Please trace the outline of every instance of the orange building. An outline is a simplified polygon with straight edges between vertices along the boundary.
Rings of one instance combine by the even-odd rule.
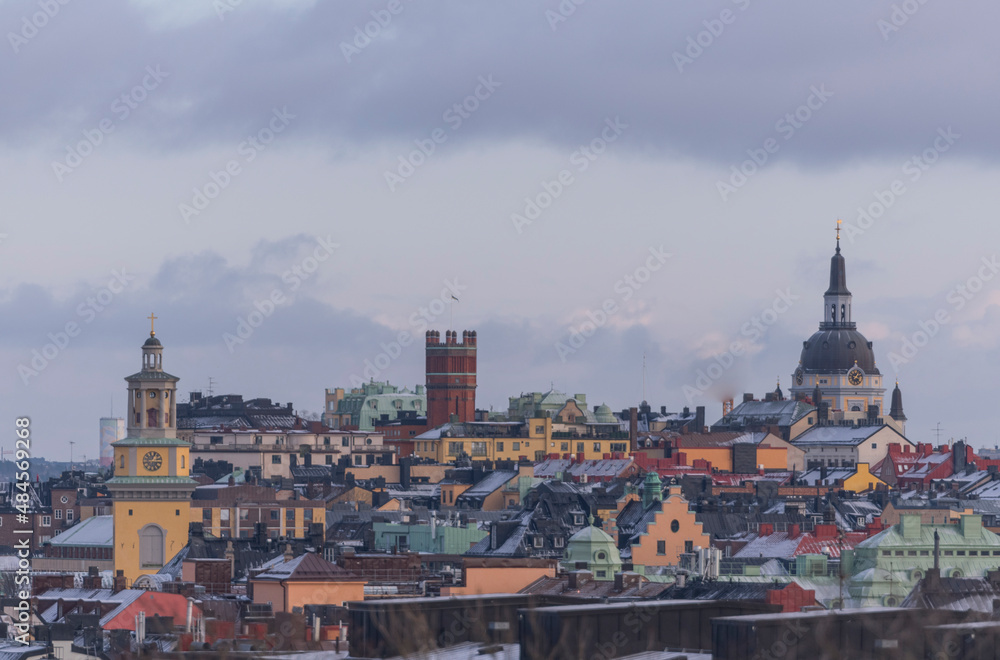
[[[645,567],[654,566],[673,566],[680,563],[680,554],[693,551],[695,547],[708,548],[711,544],[711,535],[702,529],[702,523],[697,521],[695,513],[689,510],[689,503],[681,494],[679,487],[670,487],[667,498],[661,501],[651,501],[646,497],[645,512],[637,526],[632,531],[631,542],[631,559],[635,571],[642,573]],[[634,507],[643,504],[638,502],[628,505]]]
[[[750,473],[760,470],[803,470],[805,466],[804,451],[794,445],[771,433],[759,432],[714,432],[706,433],[678,434],[669,439],[674,451],[685,453],[689,466],[699,459],[711,463],[712,467],[723,472]]]
[[[359,601],[364,599],[365,580],[329,562],[313,553],[306,553],[298,557],[272,567],[250,579],[253,602],[259,604],[271,604],[274,611],[291,613],[293,608],[308,605],[342,605],[349,601]]]
[[[516,593],[543,577],[555,577],[557,568],[557,559],[525,558],[485,558],[465,557],[462,571],[462,584],[458,586],[441,586],[441,597],[464,595],[497,594]]]

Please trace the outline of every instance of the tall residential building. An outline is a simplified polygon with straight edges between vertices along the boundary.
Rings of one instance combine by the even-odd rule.
[[[106,467],[112,465],[114,450],[112,444],[125,438],[126,432],[125,419],[121,418],[107,417],[109,418],[100,418],[100,441],[99,460],[101,466]]]
[[[459,422],[475,422],[475,392],[477,384],[477,331],[463,331],[461,344],[456,331],[448,330],[442,344],[439,331],[427,331],[426,337],[427,428],[434,428],[450,421],[452,415],[457,415]]]

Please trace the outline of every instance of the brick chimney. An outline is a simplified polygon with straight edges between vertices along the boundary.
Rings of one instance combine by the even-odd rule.
[[[759,530],[759,536],[769,536],[774,533],[773,524],[771,523],[761,523]]]
[[[791,524],[788,529],[788,533],[787,535],[789,539],[795,539],[799,537],[800,533],[800,524]]]
[[[112,583],[112,592],[117,593],[127,588],[127,581],[124,575],[124,571],[119,568],[113,578]]]

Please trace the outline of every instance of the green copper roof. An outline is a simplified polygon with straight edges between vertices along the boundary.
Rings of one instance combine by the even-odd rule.
[[[191,443],[177,438],[127,438],[111,443],[111,446],[116,447],[141,446],[191,446]]]
[[[174,376],[164,371],[142,370],[125,378],[126,381],[148,380],[179,381],[179,377]]]
[[[173,477],[141,476],[128,477],[122,476],[115,476],[106,483],[112,485],[186,485],[197,486],[198,482],[188,477],[177,476]]]

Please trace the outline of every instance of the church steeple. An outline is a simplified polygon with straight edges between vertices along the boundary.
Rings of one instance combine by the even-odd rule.
[[[896,420],[901,422],[907,419],[903,410],[902,396],[898,380],[892,393],[891,404],[889,416]]]
[[[846,263],[840,249],[840,228],[842,220],[838,220],[836,230],[837,234],[835,255],[831,258],[830,279],[830,285],[824,296],[824,318],[821,328],[855,328],[851,318],[851,303],[852,295],[846,285]]]

